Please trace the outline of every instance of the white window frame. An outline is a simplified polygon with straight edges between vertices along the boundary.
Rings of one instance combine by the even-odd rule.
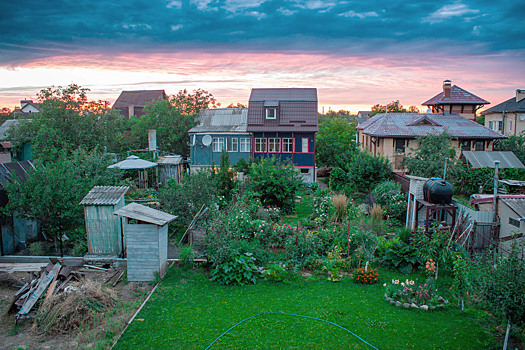
[[[309,139],[307,138],[301,138],[301,153],[309,153]]]
[[[282,138],[282,153],[293,153],[294,147],[294,138]],[[288,147],[285,147],[286,146]]]
[[[265,109],[265,113],[266,119],[268,119],[275,120],[277,115],[277,108],[267,108]]]
[[[229,152],[238,152],[238,138],[227,138],[226,141],[226,150]]]
[[[493,121],[489,121],[489,129],[493,130],[494,131],[502,131],[503,129],[503,121],[501,120],[491,120]]]
[[[280,138],[268,138],[268,153],[280,153]]]
[[[267,142],[266,138],[255,138],[255,152],[258,153],[266,153],[267,151]]]
[[[512,132],[512,120],[509,120],[509,131],[508,129],[509,133]]]
[[[250,138],[240,138],[240,152],[250,152]]]
[[[224,137],[214,137],[213,140],[213,152],[223,152],[221,151],[225,149],[225,142]]]

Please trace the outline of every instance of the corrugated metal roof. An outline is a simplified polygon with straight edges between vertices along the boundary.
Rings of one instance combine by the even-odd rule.
[[[189,130],[189,133],[218,132],[246,132],[247,126],[248,109],[244,108],[219,108],[217,109],[201,109],[199,115],[199,125]]]
[[[258,101],[306,101],[317,102],[317,88],[255,88],[252,89],[249,101],[251,102]]]
[[[124,160],[111,165],[106,168],[117,168],[125,170],[140,169],[146,169],[158,166],[158,164],[156,163],[141,159],[137,156],[132,155],[128,157]]]
[[[509,151],[463,151],[462,153],[472,168],[494,168],[494,161],[498,160],[500,163],[498,167],[502,169],[509,168],[516,168],[521,169],[525,168],[525,167],[518,159],[513,152]]]
[[[115,215],[123,216],[124,217],[162,226],[163,226],[177,218],[177,216],[172,215],[149,207],[135,203],[131,203],[127,205],[114,212]]]
[[[20,121],[28,120],[30,119],[7,119],[0,127],[0,140],[5,140],[7,137],[7,133],[9,129],[13,126],[16,126],[22,122]]]
[[[506,136],[491,130],[475,122],[462,117],[458,113],[445,114],[433,113],[435,114],[401,113],[389,113],[385,116],[383,112],[358,125],[358,129],[363,130],[363,133],[373,136],[386,137],[414,137],[425,136],[429,134],[439,135],[445,131],[453,137],[463,139],[504,139]]]
[[[125,194],[129,188],[129,186],[94,186],[82,200],[79,204],[82,205],[116,205],[122,198]]]
[[[450,93],[450,97],[446,98],[443,92],[441,92],[432,98],[421,104],[428,106],[444,104],[480,104],[485,105],[491,103],[461,88],[455,85],[451,87]]]
[[[514,212],[522,217],[525,217],[525,198],[501,198],[502,202],[503,202],[509,206]]]
[[[127,108],[131,105],[140,107],[144,107],[146,103],[159,99],[159,98],[166,99],[167,97],[164,90],[138,90],[136,91],[122,91],[121,93],[115,102],[112,108]]]
[[[159,157],[159,158],[156,162],[160,165],[176,165],[180,164],[183,158],[182,156],[178,155],[173,155],[171,156],[167,156]]]
[[[34,170],[36,169],[31,161],[27,160],[28,161],[12,162],[4,163],[0,164],[0,187],[5,186],[7,182],[15,179],[20,183],[24,183],[27,179],[26,175],[30,170]]]

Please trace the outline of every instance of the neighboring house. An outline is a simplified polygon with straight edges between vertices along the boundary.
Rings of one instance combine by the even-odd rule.
[[[31,118],[31,114],[36,113],[38,113],[42,111],[41,104],[37,103],[35,103],[31,100],[21,100],[21,106],[19,109],[17,106],[13,112],[13,116],[15,119],[20,118]]]
[[[159,184],[166,185],[169,179],[174,179],[177,183],[181,183],[181,178],[184,172],[188,165],[186,160],[180,155],[165,155],[167,156],[162,156],[157,159],[156,163],[160,165],[158,166],[159,172]]]
[[[370,118],[371,112],[372,111],[358,111],[356,118],[357,124],[363,123],[364,122]]]
[[[508,254],[510,251],[513,243],[523,243],[523,235],[525,232],[525,210],[525,196],[521,195],[505,195],[501,196],[498,196],[498,213],[500,220],[500,228],[499,232],[500,248],[503,248],[503,252]]]
[[[190,166],[192,171],[197,171],[200,169],[220,164],[220,157],[223,150],[228,152],[230,160],[230,164],[235,164],[241,159],[249,160],[251,155],[251,139],[250,134],[247,130],[247,123],[248,109],[244,108],[219,108],[217,109],[204,109],[200,111],[199,118],[199,125],[189,130],[190,140]]]
[[[457,113],[464,117],[476,121],[476,114],[477,110],[491,103],[455,85],[453,87],[450,80],[445,80],[443,83],[443,91],[422,104],[431,108],[432,113],[439,113],[443,114],[452,113]]]
[[[248,114],[248,124],[247,131],[253,133],[252,154],[254,159],[274,156],[284,161],[289,160],[299,169],[305,182],[315,182],[315,135],[318,130],[318,108],[317,89],[313,88],[260,88],[252,89],[249,101]]]
[[[357,127],[357,138],[361,148],[373,155],[387,157],[393,165],[393,170],[398,172],[404,170],[399,166],[403,156],[417,147],[416,137],[425,136],[430,133],[436,135],[446,132],[452,136],[453,140],[452,144],[456,151],[458,158],[462,156],[462,151],[491,151],[495,140],[502,139],[506,137],[475,122],[464,118],[456,113],[446,114],[386,113],[376,115]]]
[[[138,91],[122,91],[121,93],[115,102],[112,108],[119,110],[121,114],[127,119],[133,116],[137,116],[138,117],[144,115],[144,108],[147,104],[155,101],[161,99],[167,99],[167,96],[164,90],[140,90]]]
[[[485,119],[485,126],[493,130],[509,136],[514,135],[518,135],[525,130],[525,90],[517,89],[515,97],[513,97],[503,102],[484,111]]]
[[[4,163],[3,159],[9,162],[13,160],[23,161],[32,160],[32,148],[31,143],[24,143],[21,149],[16,152],[13,149],[11,141],[7,140],[8,136],[7,134],[10,128],[17,127],[20,123],[25,122],[30,122],[32,119],[7,119],[0,127],[0,139],[2,147],[1,152],[2,153],[0,163]],[[8,158],[7,152],[9,152],[9,156]]]

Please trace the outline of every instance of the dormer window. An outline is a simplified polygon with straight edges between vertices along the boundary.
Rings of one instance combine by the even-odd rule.
[[[266,119],[276,119],[277,115],[277,108],[266,108],[265,113],[266,111]]]

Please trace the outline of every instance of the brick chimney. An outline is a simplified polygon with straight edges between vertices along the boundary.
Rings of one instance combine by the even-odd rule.
[[[444,98],[450,98],[451,85],[451,81],[449,80],[445,80],[443,83],[443,90]]]
[[[516,103],[520,102],[521,100],[525,99],[525,90],[517,89],[516,92]]]

